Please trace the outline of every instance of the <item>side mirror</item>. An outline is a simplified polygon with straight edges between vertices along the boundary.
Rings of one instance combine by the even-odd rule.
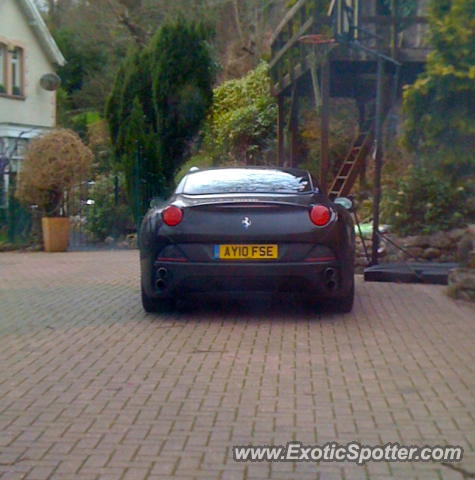
[[[346,197],[339,197],[334,200],[334,203],[339,205],[346,209],[346,210],[351,211],[353,210],[354,205],[352,200]]]

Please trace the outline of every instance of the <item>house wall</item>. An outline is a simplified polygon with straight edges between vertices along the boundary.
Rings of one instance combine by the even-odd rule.
[[[359,0],[359,8],[361,16],[372,16],[378,14],[378,4],[381,3],[380,0]],[[428,11],[428,7],[430,0],[415,0],[417,5],[417,11],[416,15],[426,15]]]
[[[397,40],[398,48],[420,49],[424,49],[428,48],[428,27],[427,23],[415,23],[411,24],[406,24],[399,33]],[[390,2],[383,2],[380,0],[359,0],[359,18],[381,16],[382,4],[388,5]],[[389,24],[369,22],[360,21],[360,26],[371,33],[383,39],[384,45],[389,45],[391,38],[391,32]],[[430,0],[415,0],[416,9],[413,16],[426,17]],[[372,48],[377,49],[381,47],[381,42],[374,39],[369,39],[363,43]]]
[[[4,123],[29,126],[44,127],[54,127],[56,120],[56,93],[44,90],[40,85],[40,78],[46,73],[54,73],[54,67],[42,49],[33,31],[30,27],[16,0],[0,0],[0,43],[13,44],[24,49],[24,99],[10,98],[0,93],[0,124]]]

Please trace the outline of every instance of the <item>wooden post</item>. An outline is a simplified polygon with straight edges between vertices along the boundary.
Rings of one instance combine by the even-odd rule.
[[[278,145],[278,164],[282,166],[285,162],[285,150],[284,127],[285,120],[284,105],[284,97],[281,93],[278,97],[278,116],[277,123]]]
[[[287,143],[289,147],[289,155],[285,157],[284,165],[293,166],[295,159],[295,147],[296,149],[298,123],[297,114],[296,112],[298,103],[298,96],[296,83],[294,82],[292,85],[289,114],[287,125],[288,140]]]
[[[360,0],[354,0],[353,4],[354,14],[354,15],[353,36],[351,37],[356,40],[360,39],[359,38],[359,34],[360,16]]]
[[[337,20],[336,25],[337,35],[342,35],[343,33],[343,0],[337,0]]]
[[[393,58],[397,58],[397,52],[398,45],[397,37],[398,39],[399,17],[399,4],[398,0],[391,0],[391,54]]]
[[[291,102],[289,123],[290,143],[290,148],[289,163],[291,167],[295,167],[297,164],[298,140],[298,129],[299,123],[298,119],[299,111],[299,102],[298,93],[295,86],[292,92],[292,97]]]
[[[317,70],[317,60],[315,54],[312,59],[312,64],[310,70],[311,74],[313,91],[315,106],[317,114],[321,105],[321,94],[318,75]]]
[[[321,145],[320,172],[320,186],[324,194],[326,194],[328,189],[327,181],[328,183],[329,159],[329,140],[330,104],[330,64],[327,58],[321,65]]]
[[[381,195],[381,181],[383,158],[383,109],[384,69],[384,59],[379,55],[377,66],[377,83],[376,106],[375,131],[375,164],[374,179],[373,202],[373,215],[372,254],[371,265],[377,265],[379,262],[378,256],[379,244],[380,207]]]
[[[358,122],[358,131],[360,138],[367,134],[366,105],[361,99],[357,99],[357,106],[359,115]],[[359,177],[360,190],[364,190],[366,187],[367,158],[365,155],[361,168],[360,172]]]

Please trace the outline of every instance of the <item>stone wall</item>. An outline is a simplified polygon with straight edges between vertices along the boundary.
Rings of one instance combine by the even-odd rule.
[[[458,260],[461,267],[451,271],[449,275],[449,284],[448,291],[449,295],[455,298],[466,300],[475,301],[475,225],[471,225],[467,230],[467,232],[462,238],[458,246]]]
[[[380,263],[406,262],[410,261],[419,262],[451,262],[458,263],[460,267],[452,270],[449,275],[449,282],[448,293],[451,297],[464,300],[475,301],[475,224],[463,229],[457,229],[446,232],[440,232],[430,235],[420,235],[402,238],[389,233],[384,235],[389,240],[382,240],[380,248]],[[357,237],[356,246],[356,272],[361,274],[368,263],[361,238]],[[372,242],[370,238],[364,238],[369,255],[371,255]],[[398,245],[401,249],[393,245],[390,241]]]
[[[463,238],[467,235],[468,229],[456,229],[448,232],[440,232],[430,235],[420,235],[402,238],[390,233],[386,233],[385,236],[388,240],[382,239],[380,246],[380,263],[388,263],[408,261],[457,262],[457,253],[459,245]],[[360,272],[367,266],[367,262],[361,238],[357,235],[356,246],[356,263],[357,271]],[[371,238],[365,238],[367,249],[370,255],[372,246]],[[398,249],[392,242],[403,250]]]

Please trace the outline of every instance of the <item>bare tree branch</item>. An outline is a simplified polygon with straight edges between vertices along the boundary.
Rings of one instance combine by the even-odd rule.
[[[116,8],[119,6],[114,4],[113,0],[107,0],[107,3],[121,25],[123,25],[138,45],[145,46],[148,40],[148,36],[144,29],[130,19],[129,10],[131,5],[133,9],[140,8],[142,3],[141,0],[118,0],[122,8]]]
[[[235,20],[238,33],[239,37],[241,41],[241,43],[244,39],[243,31],[241,21],[238,0],[233,0],[233,5]]]

